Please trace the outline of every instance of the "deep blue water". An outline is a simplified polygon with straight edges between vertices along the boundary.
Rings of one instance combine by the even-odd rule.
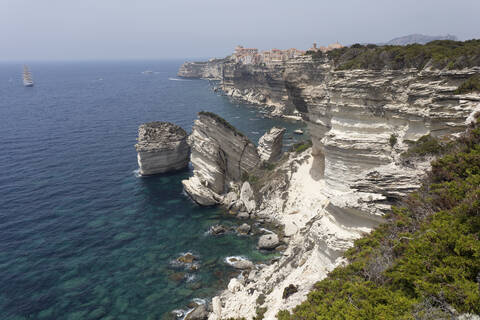
[[[174,122],[189,131],[198,111],[206,110],[218,113],[255,141],[272,125],[286,126],[290,134],[299,124],[263,118],[256,108],[232,103],[225,97],[214,94],[207,81],[197,80],[178,81],[175,74],[182,61],[158,61],[154,62],[118,62],[34,63],[30,65],[36,84],[34,88],[24,88],[21,83],[22,65],[0,63],[0,319],[159,319],[173,309],[185,307],[192,298],[208,298],[225,285],[225,281],[234,271],[223,262],[226,256],[241,255],[257,261],[270,258],[255,249],[256,238],[230,234],[216,238],[205,233],[211,225],[219,222],[233,226],[240,224],[219,209],[198,207],[183,194],[180,180],[191,175],[191,170],[146,178],[137,178],[134,172],[137,168],[135,148],[137,129],[142,122],[161,120]],[[200,270],[192,271],[172,266],[171,261],[188,250],[199,257]],[[149,69],[157,72],[147,75],[140,72]]]

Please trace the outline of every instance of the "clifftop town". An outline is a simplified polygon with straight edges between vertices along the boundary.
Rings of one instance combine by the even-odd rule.
[[[293,48],[288,49],[284,50],[273,48],[275,49],[260,51],[256,48],[244,48],[243,46],[239,45],[236,47],[234,52],[230,58],[237,63],[246,64],[263,64],[267,65],[279,63],[282,63],[290,59],[302,56],[308,51],[317,52],[317,51],[326,52],[336,49],[343,48],[343,46],[337,42],[338,43],[331,44],[327,46],[323,46],[317,47],[317,43],[313,43],[312,47],[306,51]]]

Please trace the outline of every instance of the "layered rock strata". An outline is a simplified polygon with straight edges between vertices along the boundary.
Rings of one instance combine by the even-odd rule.
[[[258,147],[257,149],[259,154],[262,161],[269,162],[273,162],[277,160],[281,156],[283,145],[283,137],[286,130],[285,128],[279,128],[273,127],[259,139]]]
[[[461,133],[474,112],[479,109],[480,95],[474,93],[457,95],[454,90],[464,81],[480,71],[480,67],[457,70],[438,70],[427,65],[423,70],[412,69],[392,70],[336,70],[329,59],[314,60],[308,55],[275,66],[240,65],[227,61],[223,67],[222,89],[231,96],[251,102],[271,106],[274,113],[289,114],[298,110],[306,120],[313,147],[300,154],[290,154],[288,159],[280,164],[257,192],[256,207],[249,216],[275,221],[284,227],[284,236],[281,240],[289,245],[280,258],[267,266],[259,266],[237,279],[234,290],[226,290],[214,299],[216,308],[208,319],[251,318],[255,316],[257,307],[267,308],[264,319],[273,319],[280,309],[290,309],[304,300],[315,282],[324,278],[331,269],[345,262],[341,255],[355,240],[381,223],[383,215],[391,209],[392,204],[420,186],[420,181],[430,167],[430,158],[404,160],[402,153],[423,136],[428,135],[441,140]],[[283,290],[293,284],[299,290],[283,300]],[[233,205],[240,194],[237,189],[228,198]]]
[[[207,112],[200,112],[197,120],[195,120],[192,132],[188,139],[192,151],[191,156],[191,160],[194,170],[194,174],[190,179],[182,181],[185,190],[196,203],[203,205],[213,205],[219,203],[223,198],[223,194],[228,192],[232,188],[235,183],[241,181],[243,175],[248,174],[252,169],[258,165],[260,159],[255,146],[249,139],[224,120],[217,115]]]
[[[193,78],[215,80],[221,80],[223,76],[223,67],[226,60],[224,59],[210,59],[209,61],[203,62],[188,62],[183,64],[180,68],[177,74],[178,76],[186,78]]]
[[[189,159],[190,149],[187,143],[187,134],[184,129],[172,123],[166,122],[151,122],[140,125],[138,132],[138,142],[135,146],[137,153],[137,157],[140,175],[150,175],[183,169],[188,165]]]

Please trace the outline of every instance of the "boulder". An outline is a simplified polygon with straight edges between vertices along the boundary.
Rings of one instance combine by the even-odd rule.
[[[243,211],[237,214],[237,218],[242,219],[249,219],[250,215],[247,212]]]
[[[279,159],[281,155],[282,151],[283,143],[283,137],[286,130],[285,128],[279,128],[273,127],[259,139],[257,150],[260,157],[262,161],[269,162],[273,162]]]
[[[177,258],[177,262],[178,261],[182,263],[189,264],[193,263],[194,260],[196,260],[196,258],[193,254],[189,253],[187,253]]]
[[[208,312],[206,307],[204,304],[200,304],[202,305],[199,305],[185,317],[185,320],[206,320],[208,317]]]
[[[231,209],[234,205],[238,198],[236,193],[232,191],[228,193],[227,194],[223,199],[223,204],[229,209]]]
[[[279,245],[279,239],[277,235],[273,233],[271,234],[263,235],[259,238],[258,245],[258,246],[260,249],[271,250],[275,248]]]
[[[135,146],[137,153],[137,157],[139,168],[139,173],[144,176],[168,172],[182,169],[187,167],[189,161],[190,149],[187,143],[187,134],[184,129],[172,123],[166,122],[151,122],[140,125],[138,132],[138,142]]]
[[[237,228],[237,233],[240,234],[244,234],[244,235],[249,233],[251,229],[251,226],[246,223],[243,224]]]
[[[182,183],[184,187],[185,192],[189,195],[191,199],[199,205],[204,206],[210,206],[218,204],[218,201],[216,200],[218,197],[212,190],[202,184],[199,178],[194,176],[187,180],[183,180]]]
[[[233,257],[228,257],[227,259],[227,263],[236,269],[243,270],[248,269],[252,269],[255,267],[254,266],[253,262],[243,258]]]
[[[214,235],[218,235],[223,234],[227,231],[226,227],[222,225],[215,225],[211,227],[210,228],[210,233]]]
[[[248,181],[245,181],[242,186],[241,189],[240,195],[240,199],[243,203],[245,207],[247,212],[250,213],[256,208],[256,204],[254,194],[252,189]]]

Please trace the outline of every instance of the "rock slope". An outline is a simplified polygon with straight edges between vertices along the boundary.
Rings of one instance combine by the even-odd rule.
[[[150,175],[182,169],[188,166],[190,150],[187,141],[187,135],[184,129],[172,123],[166,122],[149,122],[141,125],[138,130],[138,142],[135,146],[137,153],[137,157],[139,168],[140,175]]]
[[[232,183],[241,181],[242,175],[247,174],[259,163],[260,159],[255,146],[249,139],[224,120],[215,114],[207,112],[200,112],[197,120],[195,120],[192,132],[188,139],[192,150],[191,161],[194,168],[194,175],[190,179],[182,181],[185,190],[196,203],[203,205],[211,205],[219,203],[222,199],[221,195],[227,192],[233,187]]]

